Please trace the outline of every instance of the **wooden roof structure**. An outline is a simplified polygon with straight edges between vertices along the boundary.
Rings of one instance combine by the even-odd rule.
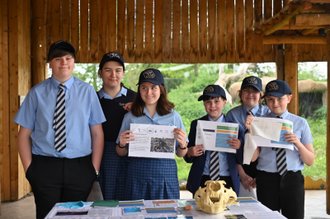
[[[288,81],[294,96],[289,106],[289,111],[298,114],[298,66],[298,62],[317,61],[328,61],[328,74],[329,76],[330,38],[329,30],[330,22],[330,0],[190,0],[0,0],[0,146],[0,191],[2,201],[16,200],[24,196],[31,190],[27,181],[18,155],[17,142],[18,125],[12,121],[20,105],[21,99],[27,94],[31,87],[47,77],[46,57],[49,46],[57,40],[67,40],[77,49],[77,63],[98,63],[104,54],[111,51],[117,51],[123,55],[125,62],[134,63],[209,63],[276,62],[278,78]],[[330,179],[327,179],[327,188],[329,188]],[[326,205],[330,206],[330,196]],[[329,140],[326,148],[330,148]],[[328,128],[330,122],[328,117]]]

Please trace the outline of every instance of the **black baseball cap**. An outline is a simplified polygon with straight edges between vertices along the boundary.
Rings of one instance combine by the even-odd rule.
[[[224,89],[218,85],[208,85],[204,90],[202,95],[198,98],[198,101],[204,100],[206,96],[213,97],[217,97],[222,96],[226,101],[226,95]]]
[[[50,55],[53,51],[57,49],[62,50],[69,52],[73,54],[74,59],[76,59],[75,49],[70,43],[63,40],[60,40],[56,42],[51,45],[49,49],[48,56],[47,60],[50,61],[49,58],[50,60]]]
[[[160,84],[164,85],[164,79],[162,73],[157,69],[149,68],[151,69],[147,69],[143,71],[142,71],[139,77],[139,82],[136,84],[139,85],[144,82],[149,82],[155,85],[160,85]]]
[[[123,71],[125,71],[124,59],[123,58],[119,53],[115,52],[110,52],[106,54],[105,54],[102,59],[99,66],[99,68],[101,71],[105,63],[111,61],[115,61],[119,63],[123,66]]]
[[[277,97],[281,97],[287,94],[292,94],[291,90],[289,86],[286,82],[282,80],[276,79],[277,80],[270,81],[266,86],[266,91],[263,97],[261,98],[263,98],[268,95],[269,95]]]
[[[244,78],[242,83],[241,86],[241,90],[248,86],[251,86],[257,89],[258,91],[262,91],[262,82],[260,78],[253,76],[248,77]]]

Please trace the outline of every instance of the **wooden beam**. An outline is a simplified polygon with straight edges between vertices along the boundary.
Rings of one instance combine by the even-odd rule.
[[[264,35],[263,40],[263,44],[312,44],[327,44],[326,39],[325,37],[313,36],[269,36],[265,37]]]
[[[307,25],[312,26],[326,25],[330,25],[330,14],[300,14],[295,16],[295,25],[298,26],[303,26]]]
[[[322,28],[326,27],[324,25],[316,26],[301,26],[291,25],[287,25],[282,27],[278,30],[300,30],[309,29]]]
[[[313,28],[311,29],[306,29],[302,31],[301,30],[301,34],[305,36],[313,32],[318,30],[320,28]]]
[[[46,4],[45,0],[32,0],[32,32],[34,36],[32,38],[32,47],[31,45],[32,53],[32,85],[35,85],[46,79],[47,75],[47,66],[46,61],[47,63],[46,48],[46,27],[45,23],[46,15]]]
[[[308,2],[313,3],[330,3],[330,0],[307,0]]]
[[[289,45],[285,45],[284,67],[285,71],[284,69],[285,74],[284,79],[289,85],[291,89],[292,93],[292,98],[288,106],[288,111],[296,115],[299,115],[299,107],[298,86],[298,63],[297,46],[296,44],[293,44]]]
[[[289,23],[290,19],[297,15],[297,14],[304,13],[304,12],[312,7],[312,4],[308,2],[305,2],[305,3],[295,10],[288,15],[279,22],[272,27],[264,31],[264,35],[266,36],[269,35],[277,30],[283,26],[287,25]]]
[[[330,214],[330,159],[326,159],[326,172],[327,170],[326,179],[326,210],[327,214]],[[330,156],[330,107],[327,107],[327,130],[326,153],[326,157],[329,158]],[[330,77],[330,35],[328,31],[327,38],[327,75],[329,79]],[[330,91],[330,89],[328,89],[327,90],[327,103],[329,103]],[[327,80],[327,87],[329,88],[330,86],[330,80]]]
[[[276,69],[277,79],[284,80],[284,52],[283,45],[274,45],[276,49]]]

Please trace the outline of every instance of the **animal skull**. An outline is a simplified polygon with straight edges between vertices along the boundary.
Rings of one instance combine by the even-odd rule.
[[[225,186],[226,182],[222,180],[218,181],[215,181],[209,180],[205,182],[206,187],[202,188],[200,187],[196,192],[194,196],[197,206],[197,210],[201,210],[207,213],[212,214],[216,214],[220,213],[226,209],[226,205],[229,204],[238,204],[234,201],[238,199],[236,193],[231,189],[233,188],[227,189]]]

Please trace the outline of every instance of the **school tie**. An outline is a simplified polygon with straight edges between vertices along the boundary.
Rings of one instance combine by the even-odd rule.
[[[248,112],[247,110],[247,115],[251,115],[250,114],[253,116],[254,116],[253,112],[249,110]]]
[[[282,176],[284,176],[287,172],[286,154],[286,150],[283,148],[276,148],[276,160],[278,173]],[[282,118],[279,116],[277,116],[277,118]]]
[[[209,169],[210,173],[209,175],[211,180],[216,181],[220,180],[219,169],[219,158],[218,151],[211,151],[210,158],[210,162]]]
[[[63,84],[59,84],[59,90],[57,94],[57,97],[55,110],[53,124],[53,128],[55,131],[55,142],[54,146],[56,150],[60,152],[64,150],[66,147],[66,135],[65,106],[65,94],[64,89],[65,85]]]

